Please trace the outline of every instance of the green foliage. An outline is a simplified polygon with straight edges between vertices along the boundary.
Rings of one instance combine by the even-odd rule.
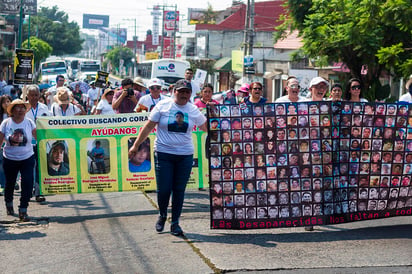
[[[117,46],[112,49],[108,52],[106,54],[106,59],[111,63],[112,67],[116,68],[117,70],[119,69],[119,65],[120,59],[124,59],[124,66],[127,67],[133,65],[132,61],[131,61],[134,56],[134,54],[132,50],[126,47],[121,46]]]
[[[53,49],[48,43],[36,37],[31,37],[30,40],[30,49],[34,51],[34,60],[36,67],[39,65],[42,60],[48,57],[52,53]],[[28,48],[28,40],[25,40],[22,44],[23,49],[24,48]]]
[[[200,23],[205,24],[215,24],[216,22],[216,18],[217,14],[213,9],[213,8],[209,1],[207,9],[204,13],[201,20],[200,19]]]
[[[404,0],[326,0],[298,1],[288,0],[288,15],[283,16],[286,20],[277,30],[281,32],[273,37],[280,39],[286,31],[298,29],[303,39],[303,54],[313,60],[327,60],[328,63],[340,61],[345,63],[350,70],[351,76],[363,79],[365,86],[370,87],[371,91],[370,98],[381,97],[384,93],[377,86],[381,72],[385,70],[391,73],[394,78],[409,76],[412,72],[412,52],[411,25],[412,12],[410,1]],[[367,75],[361,74],[363,64],[367,66]]]
[[[31,32],[30,36],[36,36],[45,41],[52,46],[53,50],[52,54],[59,56],[69,54],[75,54],[81,51],[83,41],[80,37],[80,29],[77,23],[73,21],[71,22],[68,21],[68,16],[64,11],[59,11],[57,5],[51,8],[45,7],[41,7],[36,16],[32,16],[30,26]],[[27,37],[28,28],[26,25],[24,28],[25,33],[23,37]]]
[[[215,71],[214,66],[214,65],[216,62],[216,61],[211,59],[197,60],[193,59],[189,59],[190,65],[194,72],[196,72],[196,69],[201,69],[207,71],[207,72],[209,75],[213,75]]]

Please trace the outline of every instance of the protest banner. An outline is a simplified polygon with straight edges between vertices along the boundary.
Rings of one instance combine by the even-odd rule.
[[[332,102],[318,102],[286,103],[245,106],[234,105],[222,105],[208,108],[208,124],[210,132],[210,165],[211,229],[244,229],[307,226],[333,224],[398,216],[412,215],[412,105],[402,104]]]
[[[143,126],[148,119],[148,113],[139,114],[121,114],[113,116],[104,115],[94,116],[48,117],[38,117],[37,122],[37,129],[41,194],[66,194],[121,191],[156,190],[153,146],[156,132],[151,133],[146,141],[139,149],[138,156],[134,159],[128,159],[128,151]],[[202,167],[206,167],[207,173],[207,159],[204,155],[204,141],[206,133],[193,129],[195,153],[192,173],[187,186],[189,188],[199,188],[205,185],[204,177],[207,175]]]

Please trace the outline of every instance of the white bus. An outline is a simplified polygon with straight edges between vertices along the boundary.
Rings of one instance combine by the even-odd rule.
[[[145,61],[137,64],[137,72],[140,77],[147,81],[153,78],[158,78],[164,81],[165,85],[170,86],[168,85],[173,84],[179,80],[184,78],[185,70],[190,67],[190,62],[186,61],[171,59],[157,59],[153,60]]]
[[[41,63],[40,66],[40,71],[41,77],[40,82],[43,83],[47,83],[53,85],[57,84],[56,83],[56,79],[57,75],[63,75],[67,81],[68,76],[67,75],[66,63],[65,63],[64,59],[52,57],[53,58],[49,58],[45,60],[47,61]]]
[[[101,70],[101,65],[99,60],[93,60],[87,59],[85,60],[79,60],[78,65],[77,79],[83,81],[85,80],[94,81],[96,77],[98,71]]]

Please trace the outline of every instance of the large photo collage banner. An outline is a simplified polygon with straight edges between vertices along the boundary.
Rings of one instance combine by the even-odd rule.
[[[243,105],[222,105],[208,108],[208,121],[210,141],[210,164],[211,228],[224,229],[242,229],[324,225],[397,216],[412,215],[412,188],[411,184],[412,168],[412,105],[403,104],[337,102],[324,101],[323,102],[277,103],[251,106]]]
[[[46,117],[38,117],[37,122],[38,150],[40,189],[42,194],[66,194],[99,192],[148,191],[156,190],[153,148],[156,132],[152,132],[132,159],[128,159],[128,151],[140,131],[148,119],[148,113],[139,114],[121,114],[109,116],[102,115],[96,116]],[[187,187],[192,188],[203,188],[207,186],[208,168],[207,158],[203,155],[207,134],[194,127],[193,132],[193,142],[195,150],[192,172]]]

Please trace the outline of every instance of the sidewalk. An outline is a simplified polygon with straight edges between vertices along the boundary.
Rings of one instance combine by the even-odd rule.
[[[31,203],[28,212],[36,220],[26,223],[13,222],[17,217],[6,216],[4,203],[0,204],[0,257],[2,262],[1,273],[189,273],[252,272],[267,273],[276,271],[280,273],[410,273],[412,269],[412,217],[400,217],[331,226],[315,227],[315,232],[307,232],[302,228],[291,228],[256,230],[211,230],[209,218],[209,196],[207,191],[187,190],[181,225],[186,234],[185,238],[174,237],[169,233],[170,223],[166,223],[165,232],[158,234],[153,227],[157,218],[156,193],[127,192],[123,193],[104,193],[48,196],[46,204]],[[14,198],[17,205],[19,196]]]

